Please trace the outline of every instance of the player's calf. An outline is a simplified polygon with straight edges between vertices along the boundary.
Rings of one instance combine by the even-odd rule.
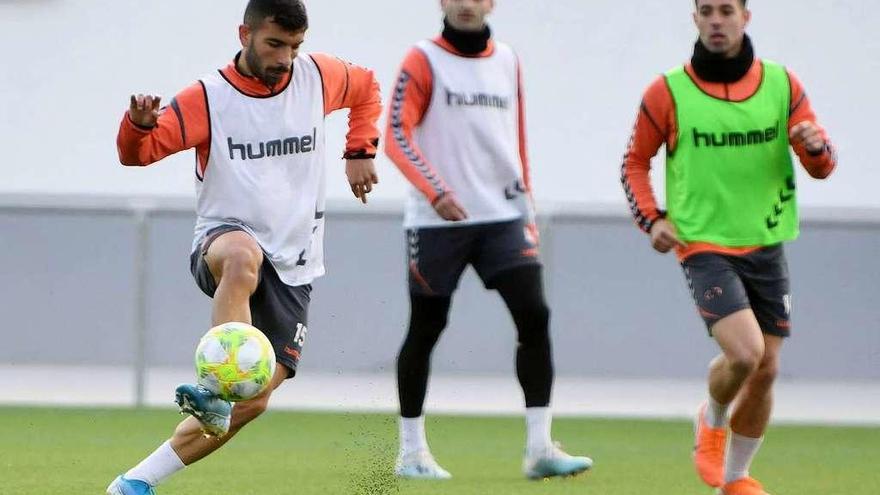
[[[269,395],[265,394],[247,401],[237,402],[234,404],[231,417],[231,422],[230,431],[236,431],[240,429],[250,422],[254,420],[267,410],[269,402]]]

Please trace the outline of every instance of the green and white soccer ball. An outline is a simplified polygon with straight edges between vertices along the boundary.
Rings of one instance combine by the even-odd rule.
[[[201,339],[196,350],[195,358],[198,383],[225,400],[234,402],[248,400],[263,392],[270,382],[276,367],[275,353],[268,339],[260,330],[246,323],[228,322],[210,329]]]

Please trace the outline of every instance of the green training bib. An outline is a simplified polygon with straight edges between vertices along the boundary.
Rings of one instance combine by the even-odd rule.
[[[730,247],[771,245],[797,238],[799,227],[794,175],[788,137],[788,122],[790,103],[790,83],[785,69],[777,64],[763,60],[763,77],[757,92],[745,101],[731,102],[712,97],[701,90],[681,66],[664,74],[674,101],[678,129],[677,144],[673,153],[667,152],[666,173],[666,199],[669,219],[675,226],[681,240],[707,242]]]

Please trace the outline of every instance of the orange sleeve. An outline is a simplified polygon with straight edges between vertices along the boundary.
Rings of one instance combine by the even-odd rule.
[[[427,110],[432,98],[433,80],[430,64],[422,51],[417,48],[412,48],[405,58],[395,84],[389,106],[386,135],[385,152],[407,179],[433,203],[439,197],[448,192],[448,188],[437,172],[425,158],[413,138],[413,131],[419,125]]]
[[[789,120],[789,130],[800,122],[809,121],[819,126],[822,136],[825,141],[825,147],[820,153],[810,154],[802,143],[791,143],[793,148],[803,166],[812,177],[822,179],[828,177],[836,167],[837,161],[836,152],[824,128],[819,125],[809,100],[800,81],[792,72],[788,71],[791,90],[791,106]]]
[[[521,65],[517,59],[517,77],[518,99],[518,107],[519,111],[518,120],[519,153],[521,162],[523,179],[526,190],[531,193],[532,189],[527,144],[526,130],[525,103]]]
[[[539,240],[539,232],[536,223],[536,210],[530,172],[530,165],[528,155],[525,110],[525,102],[521,64],[517,57],[517,81],[518,111],[518,125],[519,153],[520,157],[523,181],[529,205],[529,213],[526,219],[527,227],[531,232],[536,242]]]
[[[322,77],[324,97],[324,111],[326,115],[343,108],[349,108],[349,131],[346,136],[346,148],[343,157],[347,159],[374,158],[379,144],[379,133],[377,122],[382,110],[379,85],[372,71],[327,54],[316,53],[310,55],[318,67]]]
[[[183,90],[174,97],[168,105],[162,108],[156,125],[150,129],[138,126],[132,122],[127,111],[122,119],[117,138],[117,148],[120,161],[125,166],[145,166],[156,162],[172,154],[191,148],[196,148],[199,166],[197,173],[201,175],[204,171],[210,146],[210,128],[207,104],[204,88],[201,83],[196,82]]]
[[[658,207],[650,180],[651,160],[665,143],[669,151],[675,148],[677,132],[675,118],[674,103],[664,76],[659,76],[645,91],[635,123],[632,135],[625,154],[621,172],[621,182],[636,224],[645,232],[649,232],[654,222],[665,215]]]

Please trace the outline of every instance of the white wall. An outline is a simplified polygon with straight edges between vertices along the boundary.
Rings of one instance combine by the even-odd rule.
[[[145,170],[122,169],[116,160],[115,142],[117,126],[131,92],[158,92],[167,98],[202,74],[225,64],[238,48],[236,32],[245,0],[0,0],[0,39],[4,48],[4,67],[0,74],[0,192],[22,192],[191,195],[193,159],[191,152]],[[624,204],[618,181],[620,162],[637,108],[640,93],[656,74],[688,57],[695,34],[689,17],[692,7],[690,0],[666,1],[559,0],[547,1],[501,0],[491,22],[498,37],[515,46],[524,61],[534,176],[537,200]],[[799,74],[819,115],[840,149],[841,167],[827,184],[801,180],[803,204],[815,206],[880,206],[874,186],[880,182],[880,169],[873,162],[874,116],[880,115],[880,104],[873,94],[880,74],[880,42],[875,30],[880,14],[867,0],[849,2],[820,0],[779,1],[753,0],[754,21],[750,29],[759,55],[782,61]],[[376,70],[386,97],[401,58],[414,41],[437,33],[440,16],[436,0],[307,0],[312,24],[307,40],[306,50],[330,52]],[[376,194],[392,200],[404,197],[405,184],[384,156],[380,161],[381,182]],[[342,150],[345,115],[331,117],[330,159]],[[334,158],[328,194],[332,198],[348,197],[340,165]]]

